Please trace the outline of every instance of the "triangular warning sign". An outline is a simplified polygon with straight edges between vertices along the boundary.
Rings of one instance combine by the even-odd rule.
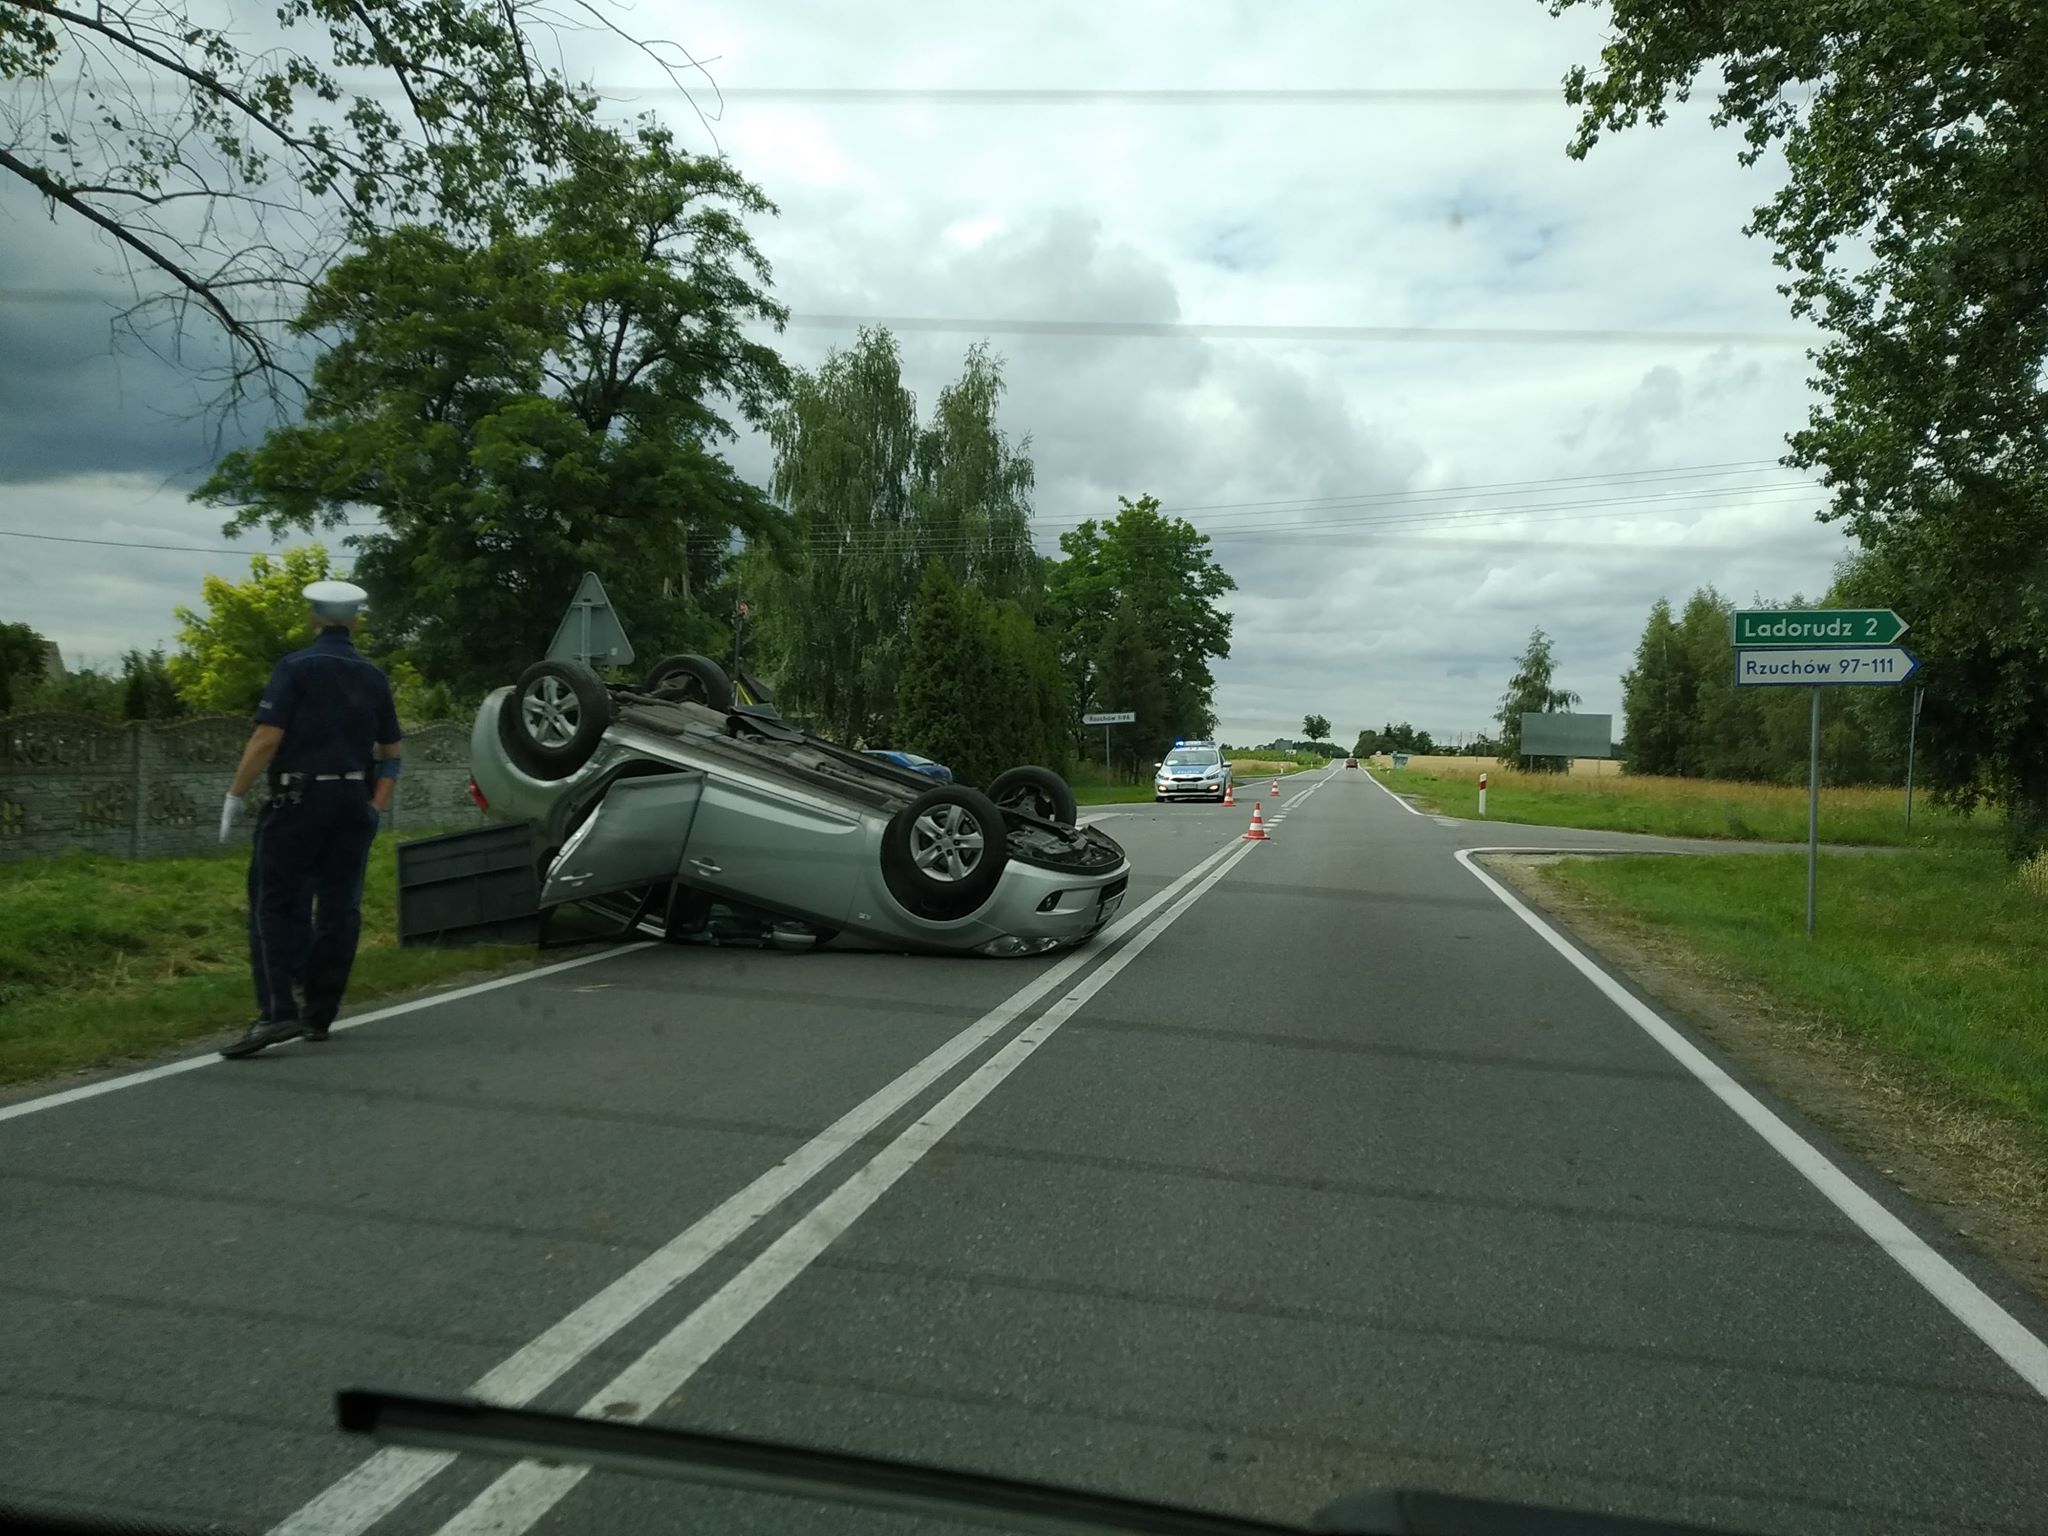
[[[577,661],[594,668],[630,665],[635,654],[595,572],[586,572],[571,604],[547,652],[548,659]]]

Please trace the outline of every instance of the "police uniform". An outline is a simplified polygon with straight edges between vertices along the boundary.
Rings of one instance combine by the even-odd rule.
[[[257,725],[281,729],[283,738],[268,768],[270,795],[256,826],[248,883],[252,969],[259,1016],[247,1035],[223,1054],[244,1055],[300,1034],[323,1040],[340,1007],[359,939],[361,896],[369,852],[381,818],[371,799],[380,767],[376,746],[401,740],[392,691],[383,671],[357,651],[345,622],[324,627],[311,645],[286,655],[276,665],[254,717]],[[304,590],[316,616],[352,620],[367,594],[347,582],[317,582]]]

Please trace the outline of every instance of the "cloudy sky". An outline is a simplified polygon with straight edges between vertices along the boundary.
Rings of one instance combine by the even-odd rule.
[[[1235,742],[1295,733],[1304,711],[1329,715],[1340,738],[1392,718],[1446,733],[1483,729],[1532,625],[1555,636],[1562,679],[1595,711],[1619,711],[1619,678],[1650,603],[1710,581],[1737,598],[1818,591],[1844,544],[1812,518],[1819,492],[1774,463],[1807,411],[1805,333],[1787,314],[1766,251],[1739,232],[1776,170],[1738,168],[1733,134],[1710,132],[1699,108],[1571,162],[1560,75],[1598,50],[1599,14],[1550,19],[1539,0],[1038,3],[968,15],[912,0],[873,5],[638,2],[623,21],[687,45],[715,83],[685,97],[632,51],[583,37],[564,46],[621,113],[656,110],[696,149],[724,151],[781,206],[756,232],[795,319],[782,346],[802,366],[849,338],[846,316],[945,323],[902,332],[911,387],[929,403],[973,339],[988,334],[1008,363],[1007,427],[1034,442],[1040,540],[1148,491],[1208,530],[1237,583],[1234,652],[1218,669],[1221,732]],[[9,187],[0,196],[0,529],[117,542],[86,545],[0,537],[0,616],[34,623],[78,662],[168,640],[203,573],[246,570],[214,512],[184,501],[217,446],[176,370],[110,349],[105,305],[5,296],[85,286],[113,266],[107,253]],[[749,439],[733,452],[743,472],[765,478],[765,445]],[[1047,335],[1028,321],[1087,323]]]

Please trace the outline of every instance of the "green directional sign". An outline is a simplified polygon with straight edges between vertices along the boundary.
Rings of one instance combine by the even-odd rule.
[[[1737,647],[1804,647],[1837,645],[1886,646],[1895,643],[1909,627],[1895,611],[1888,609],[1792,611],[1780,610],[1737,610],[1734,615],[1734,642]]]

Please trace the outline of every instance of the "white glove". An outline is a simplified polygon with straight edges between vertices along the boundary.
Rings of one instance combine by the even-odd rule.
[[[245,797],[230,793],[224,797],[219,830],[219,840],[223,845],[228,842],[232,828],[243,812],[246,804]]]

